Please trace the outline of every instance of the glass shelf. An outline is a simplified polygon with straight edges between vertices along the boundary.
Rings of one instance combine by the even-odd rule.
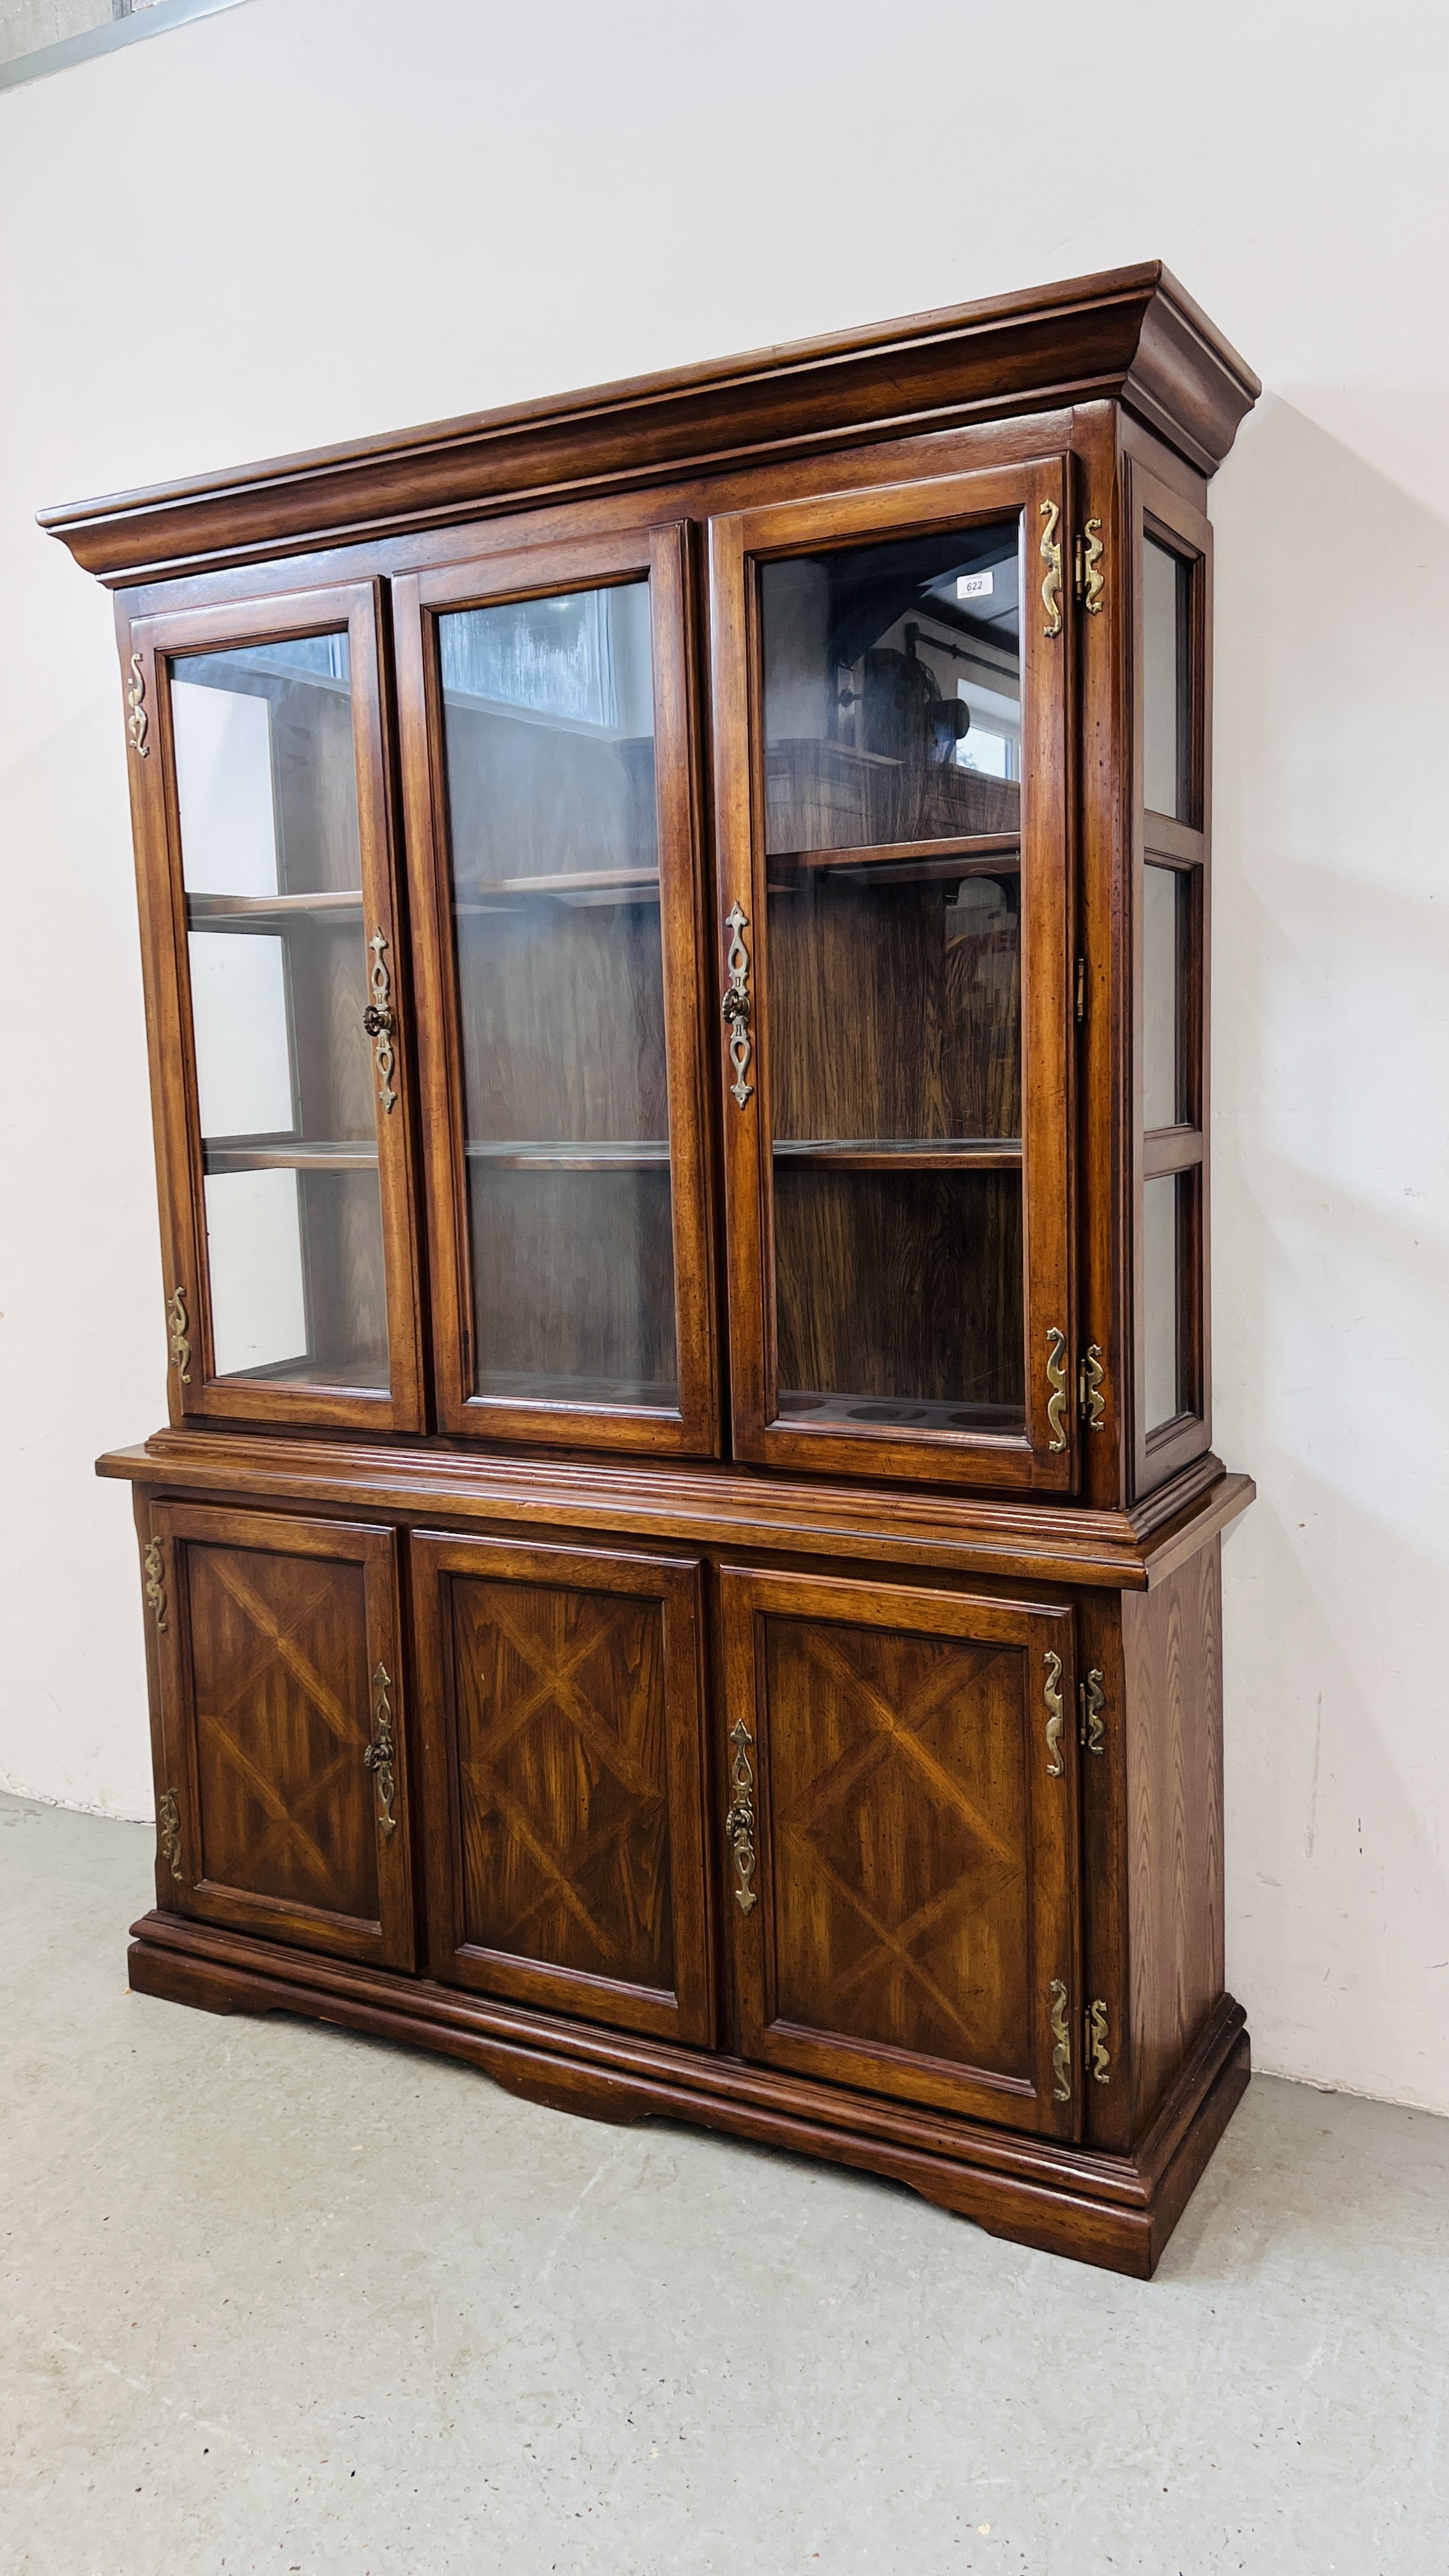
[[[670,1148],[667,1139],[630,1141],[557,1141],[467,1140],[464,1151],[468,1159],[488,1163],[498,1168],[523,1170],[598,1171],[626,1170],[668,1165]]]
[[[376,1170],[379,1162],[375,1143],[364,1140],[317,1141],[287,1139],[278,1141],[246,1138],[203,1140],[204,1170],[208,1176],[218,1173],[272,1170],[320,1171],[341,1170]]]
[[[360,919],[364,902],[360,888],[337,891],[254,896],[205,893],[187,895],[187,922],[189,930],[232,931],[248,934],[282,932],[317,921]]]
[[[660,885],[658,869],[621,867],[550,874],[501,877],[479,881],[459,889],[454,908],[457,915],[466,918],[495,910],[500,903],[514,904],[520,899],[549,899],[575,903],[646,903],[659,901]]]

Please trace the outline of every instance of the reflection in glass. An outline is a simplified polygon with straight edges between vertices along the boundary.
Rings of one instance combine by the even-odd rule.
[[[1181,1385],[1181,1292],[1179,1230],[1179,1192],[1190,1184],[1180,1175],[1148,1179],[1143,1188],[1143,1285],[1145,1366],[1145,1426],[1148,1433],[1175,1419],[1184,1408]]]
[[[1021,765],[1020,520],[796,558],[760,567],[763,632],[767,850],[782,855],[1019,830]]]
[[[1147,535],[1143,547],[1143,647],[1144,801],[1147,808],[1186,822],[1191,822],[1190,742],[1190,564]]]
[[[475,1392],[504,1399],[676,1409],[678,1390],[648,582],[640,582],[446,614],[438,620],[449,806],[473,1285]]]
[[[1186,989],[1191,882],[1186,872],[1148,863],[1144,870],[1143,927],[1143,1121],[1147,1132],[1191,1121],[1187,1084]]]
[[[172,660],[171,708],[188,924],[193,1033],[202,1138],[214,1356],[217,1375],[329,1387],[386,1388],[388,1381],[385,1286],[372,1050],[362,1025],[368,987],[347,635],[342,632]]]

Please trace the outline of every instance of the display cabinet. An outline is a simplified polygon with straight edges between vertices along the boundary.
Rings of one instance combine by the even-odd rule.
[[[162,1228],[170,1422],[100,1468],[135,1487],[158,1794],[157,1905],[134,1930],[132,1984],[217,2010],[288,2010],[446,2050],[537,2099],[619,2120],[663,2114],[880,2172],[1019,2240],[1147,2275],[1248,2079],[1247,2032],[1223,1981],[1220,1539],[1253,1491],[1211,1451],[1208,1278],[1211,476],[1259,388],[1206,318],[1158,265],[43,515],[116,596],[147,992]]]

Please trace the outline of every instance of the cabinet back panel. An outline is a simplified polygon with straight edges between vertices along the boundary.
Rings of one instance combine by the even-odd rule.
[[[558,1392],[586,1402],[595,1387],[600,1399],[672,1406],[679,1400],[668,1166],[633,1171],[517,1170],[474,1162],[469,1167],[475,1313],[476,1382],[479,1393],[526,1397]]]
[[[800,1413],[796,1395],[857,1395],[868,1399],[1007,1409],[1001,1428],[1019,1427],[1024,1401],[1020,1175],[1014,1172],[888,1173],[835,1170],[775,1162],[775,1230],[778,1374],[782,1413]]]
[[[780,1138],[1015,1138],[1021,1134],[1020,943],[1015,878],[1007,874],[953,881],[880,887],[821,882],[818,874],[770,897],[770,1091],[773,1133]]]
[[[461,1031],[468,1137],[486,1140],[667,1140],[669,1131],[658,895],[649,903],[576,906],[553,900],[501,903],[480,914],[460,913],[457,925]]]

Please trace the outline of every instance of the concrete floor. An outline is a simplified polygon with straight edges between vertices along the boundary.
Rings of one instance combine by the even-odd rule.
[[[1149,2287],[1006,2247],[898,2189],[678,2130],[612,2130],[514,2102],[468,2069],[295,2022],[212,2018],[127,1993],[124,1932],[150,1893],[150,1830],[0,1800],[0,1881],[7,2005],[1,2072],[0,2569],[38,2576],[545,2576],[725,2576],[1208,2575],[1398,2576],[1449,2569],[1449,2121],[1258,2079]]]

